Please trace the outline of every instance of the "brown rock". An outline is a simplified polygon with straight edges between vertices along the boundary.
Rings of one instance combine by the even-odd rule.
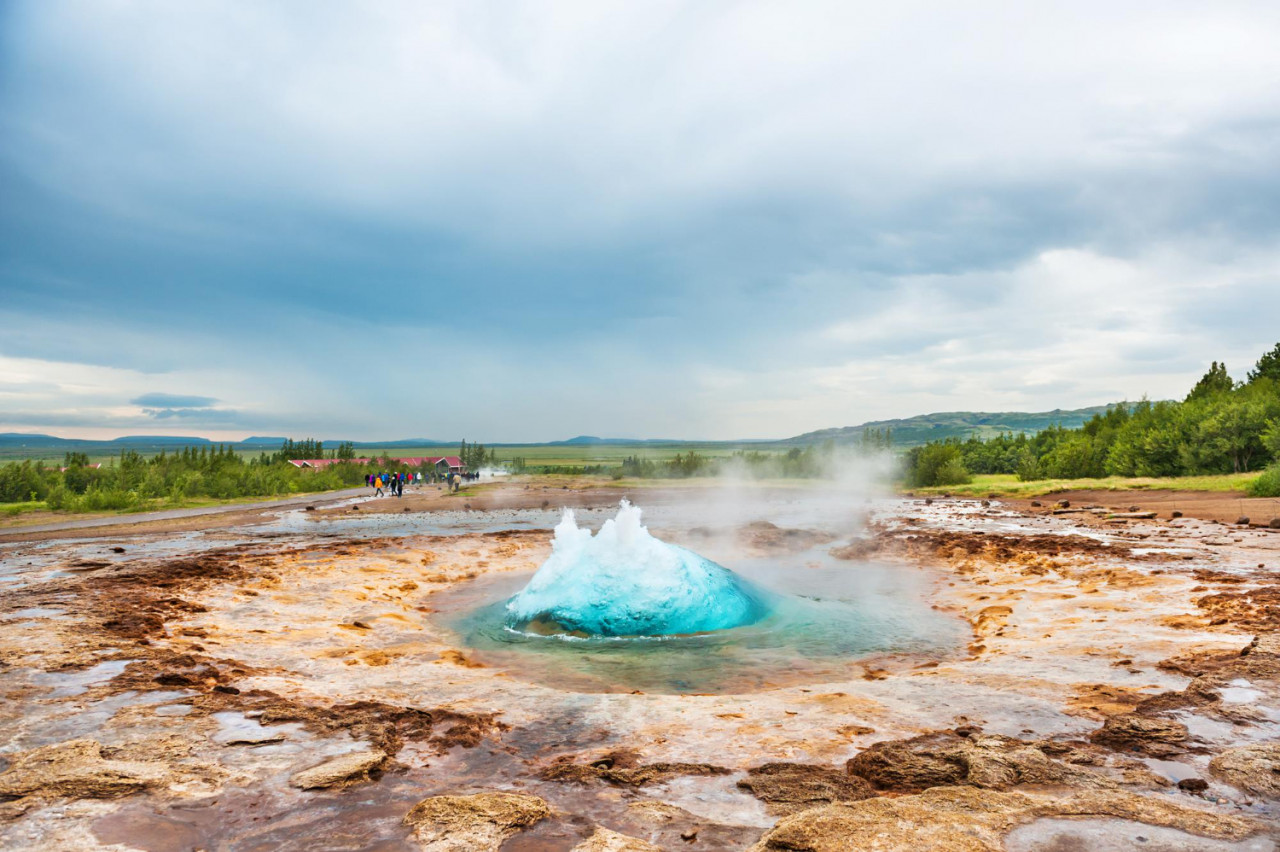
[[[698,822],[699,818],[690,812],[677,806],[655,800],[643,800],[630,803],[626,808],[628,816],[642,823],[657,827],[665,826],[677,822]]]
[[[1263,743],[1226,750],[1212,759],[1209,765],[1210,773],[1231,785],[1254,795],[1275,799],[1280,798],[1280,744]]]
[[[545,780],[579,783],[589,783],[597,780],[625,786],[639,786],[666,781],[676,777],[691,775],[709,776],[730,774],[732,770],[710,764],[672,763],[634,764],[631,759],[618,759],[618,755],[607,755],[599,759],[586,763],[575,763],[567,759],[556,761],[542,770],[540,776]]]
[[[1072,756],[1074,750],[1057,744],[1029,742],[1007,737],[977,733],[964,737],[948,732],[923,735],[915,738],[877,743],[848,761],[846,767],[849,774],[862,777],[877,789],[904,792],[915,792],[938,786],[965,785],[994,789],[1005,789],[1022,784],[1061,784],[1079,787],[1111,787],[1115,784],[1105,776],[1051,757],[1045,749],[1066,757]]]
[[[169,776],[165,763],[107,759],[102,756],[102,746],[94,740],[80,739],[41,747],[14,755],[7,770],[0,774],[0,798],[30,796],[84,798],[114,798],[163,784]]]
[[[388,759],[388,755],[380,750],[367,750],[337,756],[318,765],[295,773],[290,780],[291,785],[303,789],[319,789],[339,786],[343,787],[369,780],[371,774],[382,767]]]
[[[1248,526],[1250,522],[1250,518],[1246,516],[1243,516],[1237,519],[1236,524],[1242,526]]]
[[[544,800],[533,796],[499,792],[486,792],[468,795],[450,795],[430,797],[418,803],[402,821],[413,828],[414,835],[424,852],[496,852],[505,840],[516,833],[550,816],[551,810]]]
[[[749,770],[747,778],[737,783],[738,787],[749,791],[766,804],[766,809],[773,815],[788,815],[817,805],[843,801],[855,801],[872,797],[876,794],[870,783],[861,777],[848,775],[828,766],[790,763],[769,763]]]
[[[1091,735],[1092,742],[1115,749],[1138,752],[1156,756],[1166,756],[1184,752],[1183,744],[1189,739],[1188,729],[1182,723],[1168,719],[1136,713],[1125,713],[1108,717],[1103,726]]]
[[[598,826],[593,834],[586,840],[572,848],[571,852],[661,852],[661,848],[643,840],[618,833]]]

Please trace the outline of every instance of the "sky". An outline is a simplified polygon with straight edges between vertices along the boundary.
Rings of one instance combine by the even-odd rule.
[[[790,2],[476,2],[0,1],[0,430],[89,438],[133,434],[524,441],[575,436],[756,439],[941,410],[1034,411],[1183,395],[1214,359],[1240,377],[1280,336],[1280,3],[1268,2]]]

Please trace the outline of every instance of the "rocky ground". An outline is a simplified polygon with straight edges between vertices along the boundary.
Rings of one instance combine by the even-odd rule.
[[[721,560],[773,560],[790,572],[833,557],[855,577],[865,564],[889,565],[936,610],[964,623],[966,639],[948,653],[853,659],[839,672],[757,673],[753,686],[680,693],[613,688],[590,691],[466,646],[447,618],[519,585],[546,557],[556,507],[609,505],[617,491],[514,482],[448,499],[440,492],[305,512],[251,525],[114,532],[109,537],[7,543],[0,554],[0,848],[120,850],[865,850],[1069,850],[1073,849],[1274,850],[1280,835],[1280,532],[1187,517],[1117,518],[1134,510],[1096,494],[1038,506],[964,500],[865,500],[847,493],[778,491],[712,512],[719,495],[684,489],[632,495],[667,507],[654,531]]]

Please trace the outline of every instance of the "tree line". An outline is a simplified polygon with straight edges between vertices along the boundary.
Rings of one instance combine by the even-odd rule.
[[[1074,430],[1056,426],[1031,436],[1004,434],[986,440],[975,437],[932,442],[908,451],[904,461],[906,483],[914,487],[968,483],[973,474],[1016,474],[1020,480],[1099,478],[1108,476],[1161,477],[1265,471],[1250,487],[1258,496],[1280,496],[1280,348],[1279,344],[1261,357],[1243,382],[1233,382],[1224,363],[1215,362],[1182,400],[1117,404]]]
[[[368,472],[418,471],[386,456],[357,464],[350,443],[344,443],[324,457],[321,442],[308,439],[304,441],[286,441],[280,450],[245,458],[230,445],[191,447],[147,457],[128,449],[95,468],[85,453],[67,453],[62,466],[50,466],[41,461],[0,464],[0,503],[43,501],[49,509],[77,512],[135,509],[160,504],[176,505],[193,500],[256,497],[331,490],[362,485]],[[298,468],[289,462],[292,458],[335,458],[340,462],[320,469]]]

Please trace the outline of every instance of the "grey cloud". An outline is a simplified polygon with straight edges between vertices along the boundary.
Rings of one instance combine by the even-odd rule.
[[[205,396],[174,394],[154,392],[141,395],[130,400],[131,404],[150,409],[182,409],[205,408],[211,407],[219,401],[215,398]]]
[[[885,416],[919,413],[901,406],[1002,407],[1009,396],[1067,406],[1131,384],[1157,395],[1201,358],[1231,356],[1273,336],[1280,282],[1255,255],[1280,242],[1280,104],[1274,96],[1280,23],[1273,3],[1056,4],[1027,13],[1015,4],[736,4],[514,3],[504,6],[388,0],[376,15],[342,2],[307,11],[261,3],[229,15],[221,2],[82,5],[45,0],[6,4],[0,38],[0,354],[125,367],[148,373],[217,373],[219,381],[183,385],[162,376],[130,387],[195,387],[238,402],[226,413],[209,397],[149,393],[135,398],[147,422],[269,424],[370,433],[417,421],[415,431],[511,438],[557,437],[584,432],[683,434],[682,422],[723,435],[774,435],[770,405],[784,405],[802,432],[845,410]],[[1217,292],[1196,293],[1193,277],[1175,276],[1143,304],[1107,311],[1124,293],[1025,273],[1052,250],[1073,250],[1150,269],[1196,268]],[[740,374],[743,380],[711,395],[684,381],[693,366]],[[441,375],[465,389],[466,404],[447,408],[422,389]],[[1049,304],[1038,298],[1047,285],[1084,296]],[[842,321],[856,332],[833,340],[820,332]],[[866,382],[813,383],[844,371]],[[375,412],[394,399],[396,425]]]

